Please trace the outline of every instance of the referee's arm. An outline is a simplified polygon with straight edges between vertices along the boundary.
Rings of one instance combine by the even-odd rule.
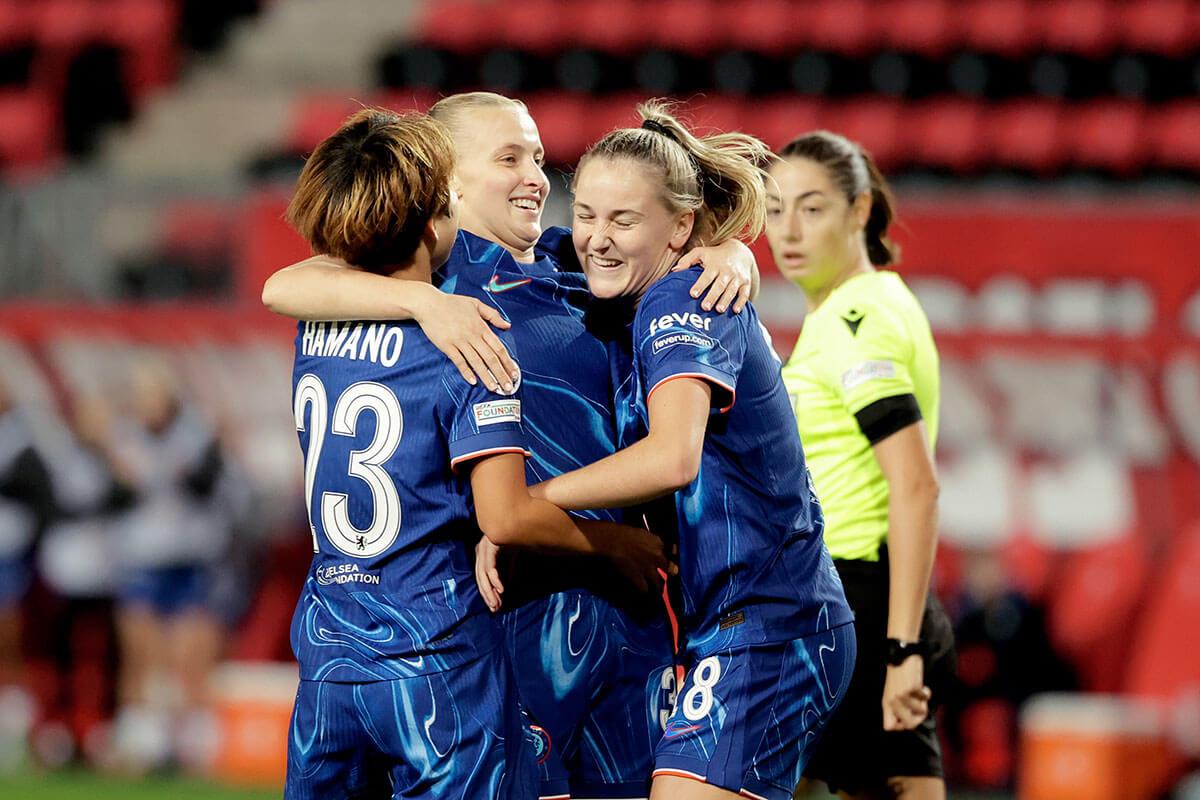
[[[888,637],[914,642],[919,636],[936,548],[939,484],[925,426],[915,399],[911,394],[877,401],[858,414],[859,423],[869,440],[889,488],[888,528],[889,573]],[[923,668],[906,664],[903,670],[889,667],[889,686],[894,678],[899,684],[885,687],[884,708],[884,729],[911,729],[923,721],[928,712],[927,704],[920,695],[923,690]],[[892,690],[900,693],[889,702]]]

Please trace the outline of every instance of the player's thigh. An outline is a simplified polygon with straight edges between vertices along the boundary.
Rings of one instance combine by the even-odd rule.
[[[647,796],[655,749],[662,735],[678,693],[672,644],[666,620],[636,618],[614,608],[607,626],[610,632],[605,658],[598,666],[572,777],[573,797],[642,798]]]
[[[289,731],[284,800],[322,800],[329,797],[365,798],[376,794],[375,788],[386,782],[386,766],[360,714],[361,685],[302,680],[298,688]]]
[[[678,702],[656,751],[654,777],[671,776],[702,782],[748,796],[789,800],[814,745],[849,683],[854,661],[855,642],[851,625],[844,625],[816,635],[789,642],[744,647],[711,655],[693,664],[680,689]]]
[[[534,758],[508,662],[499,650],[462,667],[420,677],[365,686],[361,704],[372,716],[373,733],[389,760],[394,799],[422,798],[426,800],[457,800],[476,797],[500,800],[532,800],[537,797],[537,777]]]
[[[694,780],[682,777],[661,774],[654,777],[649,800],[724,800],[728,798],[737,798],[743,800],[744,796],[731,791]]]

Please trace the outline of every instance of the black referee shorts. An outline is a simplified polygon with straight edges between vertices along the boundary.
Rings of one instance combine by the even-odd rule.
[[[853,794],[882,786],[889,777],[943,777],[943,765],[933,712],[953,679],[956,665],[952,626],[940,603],[932,594],[928,597],[919,637],[930,647],[924,671],[926,685],[933,691],[929,715],[921,725],[910,731],[884,732],[881,701],[886,672],[886,642],[889,578],[885,547],[878,562],[835,561],[850,605],[855,614],[855,627],[858,643],[858,657],[848,692],[826,729],[804,776],[826,782],[832,790]]]

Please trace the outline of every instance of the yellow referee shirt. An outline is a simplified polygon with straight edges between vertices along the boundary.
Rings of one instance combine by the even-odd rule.
[[[888,485],[855,415],[880,401],[903,395],[914,395],[933,447],[936,440],[939,403],[939,359],[927,318],[913,294],[896,272],[878,271],[854,276],[833,291],[822,305],[807,316],[792,356],[782,373],[794,407],[805,455],[826,520],[825,541],[834,559],[877,560],[879,545],[886,540],[888,529]]]

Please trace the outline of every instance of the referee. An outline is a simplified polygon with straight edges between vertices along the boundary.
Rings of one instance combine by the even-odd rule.
[[[886,237],[894,206],[889,188],[866,152],[840,135],[818,130],[799,137],[784,147],[770,170],[767,235],[778,269],[805,292],[808,310],[799,340],[783,374],[792,399],[812,478],[826,518],[825,540],[837,566],[856,619],[859,655],[850,689],[826,731],[805,776],[823,781],[844,797],[937,800],[945,797],[942,760],[932,711],[954,669],[953,637],[948,618],[928,589],[936,545],[938,483],[932,453],[937,430],[939,395],[938,357],[927,319],[913,294],[895,272],[876,269],[893,263],[898,252]]]

